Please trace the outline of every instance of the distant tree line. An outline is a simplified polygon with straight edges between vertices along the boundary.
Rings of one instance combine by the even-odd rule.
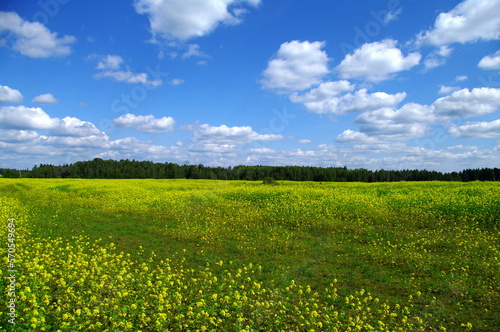
[[[446,173],[424,170],[387,170],[347,169],[347,167],[280,166],[247,166],[223,167],[208,167],[201,164],[197,165],[180,165],[173,163],[157,163],[149,161],[123,160],[118,161],[96,158],[90,161],[81,161],[71,164],[59,165],[41,164],[29,170],[0,169],[0,174],[4,177],[54,178],[123,179],[151,178],[160,179],[206,179],[229,180],[246,180],[251,181],[268,179],[302,181],[335,182],[386,182],[409,181],[500,181],[500,168],[467,169],[459,172]]]

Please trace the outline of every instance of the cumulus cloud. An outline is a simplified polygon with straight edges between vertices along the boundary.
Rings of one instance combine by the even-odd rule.
[[[164,133],[170,131],[174,129],[175,120],[171,117],[156,118],[152,115],[136,115],[128,113],[117,118],[113,120],[112,124],[116,127],[127,128],[133,128],[141,132],[146,133]]]
[[[478,67],[485,70],[500,70],[500,50],[497,51],[497,52],[491,55],[486,56],[480,60],[479,64],[478,62]]]
[[[58,101],[52,94],[48,93],[47,94],[43,94],[35,97],[36,98],[33,98],[32,102],[42,104],[57,104],[58,102]]]
[[[453,49],[445,45],[443,46],[442,46],[438,49],[432,52],[426,57],[424,61],[425,71],[427,71],[434,68],[445,64],[447,59],[450,55]]]
[[[234,157],[237,150],[238,152],[239,145],[235,144],[210,143],[210,142],[193,142],[189,147],[189,152],[202,153],[207,154],[207,156],[218,154],[232,154]]]
[[[455,149],[449,149],[437,150],[408,145],[404,143],[381,142],[355,131],[347,130],[344,135],[349,141],[349,146],[322,144],[311,150],[304,150],[300,149],[288,150],[253,149],[252,154],[246,160],[246,164],[299,165],[309,165],[330,167],[335,166],[341,167],[345,165],[350,168],[389,169],[412,169],[416,168],[423,169],[437,169],[443,171],[457,171],[457,165],[484,165],[481,167],[492,167],[500,161],[497,148],[482,150],[472,146],[465,146]]]
[[[158,86],[162,85],[162,80],[149,80],[147,73],[133,73],[129,71],[103,71],[105,72],[98,73],[93,76],[97,79],[106,78],[110,78],[117,82],[123,82],[131,84],[142,84],[154,86]]]
[[[391,39],[387,39],[380,42],[367,43],[355,50],[353,54],[348,54],[336,68],[341,78],[346,79],[363,78],[372,82],[379,82],[388,79],[390,74],[410,69],[420,62],[421,56],[419,52],[411,53],[406,56],[396,46],[397,42]]]
[[[364,133],[358,131],[354,131],[350,129],[347,129],[336,137],[335,141],[342,143],[364,143],[375,142],[376,140],[375,138],[371,137]]]
[[[10,33],[10,38],[7,40],[12,43],[11,47],[15,50],[26,56],[34,58],[43,58],[69,55],[72,51],[70,45],[76,41],[76,37],[66,35],[60,39],[56,33],[50,31],[42,24],[38,22],[31,22],[23,20],[16,12],[0,12],[0,34]],[[7,41],[3,40],[4,44]]]
[[[229,127],[225,125],[217,126],[213,126],[206,124],[194,126],[194,131],[189,148],[190,152],[207,154],[211,156],[216,156],[222,154],[230,155],[234,157],[243,145],[253,142],[270,141],[274,141],[283,139],[283,136],[275,134],[260,134],[256,132],[249,126],[239,126]]]
[[[300,95],[296,92],[290,95],[290,99],[294,102],[306,104],[307,108],[310,109],[316,113],[327,113],[320,110],[324,108],[326,102],[344,92],[348,92],[354,90],[356,86],[345,80],[340,81],[333,81],[321,83],[318,87],[310,90],[306,93]]]
[[[460,89],[459,87],[448,86],[440,85],[440,89],[439,89],[438,93],[442,95],[446,95],[451,93]]]
[[[413,138],[424,136],[429,124],[437,120],[434,115],[432,107],[427,106],[414,103],[409,103],[398,109],[385,108],[364,113],[358,116],[354,122],[360,125],[359,129],[363,134],[380,139],[390,139],[407,140]]]
[[[36,143],[47,146],[51,146],[61,148],[67,147],[76,148],[82,148],[103,149],[109,147],[109,137],[104,134],[94,135],[78,137],[79,136],[40,136]]]
[[[433,106],[437,115],[448,117],[454,117],[465,118],[487,114],[494,112],[500,105],[500,88],[487,88],[475,88],[471,90],[467,89],[463,89],[454,92],[450,95],[440,98],[433,103]]]
[[[30,108],[23,106],[11,107],[0,107],[0,128],[11,137],[17,132],[20,140],[25,141],[36,138],[41,142],[77,146],[80,139],[86,147],[93,141],[105,141],[109,138],[93,124],[73,117],[67,117],[60,119],[56,117],[52,118],[40,108]],[[48,133],[42,135],[36,130],[48,130]]]
[[[153,35],[153,41],[158,36],[166,40],[177,40],[184,41],[195,37],[199,37],[207,35],[217,28],[219,24],[235,25],[241,22],[243,14],[246,12],[245,5],[258,6],[261,0],[213,0],[209,1],[203,0],[136,0],[134,6],[137,13],[148,15],[150,26],[150,30]]]
[[[23,130],[30,129],[49,129],[54,127],[57,123],[57,119],[51,117],[40,108],[36,107],[34,108],[30,108],[23,106],[5,106],[0,108],[0,128],[9,129],[19,129]]]
[[[93,59],[99,59],[96,68],[102,71],[94,75],[94,79],[110,78],[117,82],[123,82],[131,84],[142,84],[152,86],[160,86],[163,84],[162,80],[157,79],[155,80],[149,79],[148,73],[134,73],[127,68],[123,69],[121,64],[124,62],[122,57],[117,55],[110,55],[102,56],[93,54],[88,58]]]
[[[0,129],[0,142],[18,143],[31,141],[39,137],[39,135],[36,131],[30,130],[24,130],[4,129]]]
[[[275,134],[260,134],[256,132],[249,126],[239,126],[229,127],[225,125],[217,126],[213,126],[206,124],[201,124],[194,130],[193,138],[198,141],[210,141],[216,143],[247,143],[253,141],[273,141],[283,139],[283,136]]]
[[[389,94],[382,92],[368,93],[366,89],[361,89],[353,93],[349,93],[341,96],[337,96],[342,90],[346,91],[355,87],[347,83],[329,85],[325,86],[321,85],[316,89],[314,89],[301,96],[296,94],[290,96],[290,99],[295,102],[304,104],[308,111],[313,113],[324,114],[329,113],[339,115],[349,113],[357,113],[387,107],[394,107],[402,101],[406,97],[406,93]],[[343,83],[348,81],[339,81]]]
[[[453,118],[464,118],[483,115],[494,112],[500,105],[500,89],[486,88],[478,88],[470,91],[466,89],[459,90],[437,100],[430,105],[422,105],[415,103],[407,103],[398,109],[386,107],[367,111],[361,114],[353,122],[359,125],[359,131],[347,130],[338,136],[336,140],[343,143],[355,143],[378,142],[399,140],[403,141],[425,136],[433,124],[444,123]],[[449,129],[449,133],[456,137],[496,137],[498,128],[498,122],[489,122],[471,123],[458,127],[454,126]]]
[[[94,124],[90,122],[84,121],[74,117],[65,117],[65,118],[58,120],[55,125],[50,132],[50,135],[55,136],[85,137],[88,136],[100,136],[104,135]]]
[[[461,126],[455,126],[450,128],[449,132],[453,137],[458,138],[496,138],[500,137],[500,119],[489,122],[469,122]]]
[[[121,56],[115,55],[106,55],[99,61],[96,67],[96,69],[103,70],[118,70],[123,62],[123,58]]]
[[[461,43],[474,42],[478,40],[496,40],[500,39],[500,0],[466,0],[459,4],[449,12],[439,14],[435,21],[433,29],[421,32],[417,37],[417,45],[428,44],[426,45],[440,46],[455,43]]]
[[[11,88],[7,86],[0,85],[0,104],[11,103],[19,103],[23,101],[23,97],[21,93],[17,90]]]
[[[264,78],[261,82],[262,86],[267,89],[273,89],[284,92],[301,91],[309,88],[312,86],[320,83],[323,76],[329,72],[328,66],[327,66],[329,59],[325,51],[321,49],[325,46],[324,42],[314,41],[316,42],[302,41],[293,40],[295,41],[286,42],[281,45],[275,57],[268,62],[268,66],[263,73]]]
[[[409,124],[414,123],[431,123],[437,120],[436,119],[432,107],[415,103],[408,103],[397,109],[384,108],[364,113],[356,117],[355,123],[366,124],[377,122],[381,123],[384,122],[402,124],[400,123],[405,123]]]
[[[115,156],[109,156],[116,158],[117,156],[129,158],[134,158],[141,157],[148,160],[162,158],[170,157],[172,149],[164,146],[157,145],[149,141],[142,141],[134,137],[126,137],[126,138],[114,140],[109,143],[109,150],[105,153],[110,153]]]

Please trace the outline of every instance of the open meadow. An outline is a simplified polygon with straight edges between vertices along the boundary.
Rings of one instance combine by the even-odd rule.
[[[265,185],[260,181],[168,180],[0,179],[0,228],[2,298],[0,331],[368,331],[500,331],[500,183],[480,182],[321,183],[315,182],[281,182],[277,185]]]

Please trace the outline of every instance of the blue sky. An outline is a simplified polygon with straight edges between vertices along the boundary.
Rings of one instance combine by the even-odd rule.
[[[0,167],[30,168],[39,163],[63,164],[96,158],[146,160],[216,166],[253,165],[306,165],[377,169],[426,169],[444,171],[500,166],[500,0],[422,1],[177,0],[95,1],[69,0],[5,1],[0,2]]]

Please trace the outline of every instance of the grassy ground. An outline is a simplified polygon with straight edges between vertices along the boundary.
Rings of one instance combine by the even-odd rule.
[[[18,235],[17,324],[27,331],[70,331],[74,330],[101,331],[141,330],[146,331],[184,330],[245,331],[272,330],[316,331],[351,330],[458,330],[492,331],[500,328],[500,255],[499,250],[500,184],[494,183],[303,183],[285,182],[275,186],[263,185],[259,182],[192,180],[17,180],[1,179],[0,186],[1,247],[7,248],[7,218],[16,218]],[[7,253],[3,253],[2,272],[7,274]],[[9,319],[2,307],[2,323]],[[2,286],[8,289],[7,279],[2,277]]]

